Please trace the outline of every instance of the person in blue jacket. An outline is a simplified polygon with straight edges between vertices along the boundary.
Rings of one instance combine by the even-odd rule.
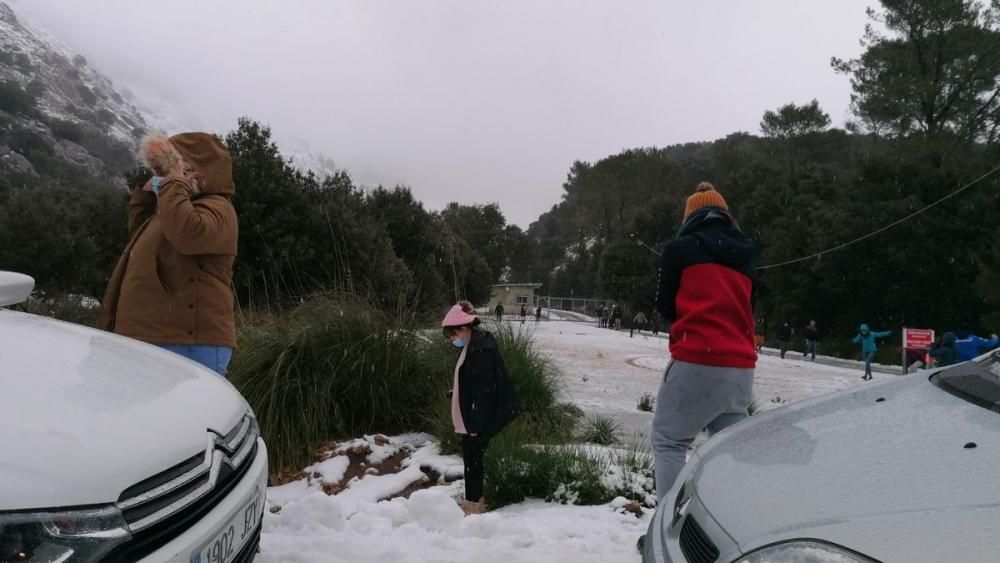
[[[853,343],[862,345],[863,358],[865,363],[865,373],[862,377],[863,380],[872,380],[871,364],[877,350],[876,339],[884,338],[891,335],[892,331],[876,332],[871,332],[867,324],[861,324],[859,328],[859,334],[853,339]]]
[[[956,337],[954,346],[955,354],[955,362],[958,363],[970,360],[994,348],[1000,347],[1000,339],[994,334],[992,339],[986,339],[973,334],[972,328],[967,325],[963,325],[959,330],[955,331]]]

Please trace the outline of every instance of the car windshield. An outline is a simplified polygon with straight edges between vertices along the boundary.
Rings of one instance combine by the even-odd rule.
[[[943,390],[949,393],[978,406],[1000,413],[1000,350],[979,360],[956,365],[937,373],[931,377],[931,382]]]
[[[1000,350],[998,350],[976,361],[975,363],[984,368],[992,375],[999,384],[1000,382]]]

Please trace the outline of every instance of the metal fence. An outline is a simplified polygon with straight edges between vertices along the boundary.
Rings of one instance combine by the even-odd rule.
[[[533,305],[526,305],[526,313],[525,320],[534,320],[536,308],[541,306],[543,319],[553,321],[586,322],[597,322],[599,315],[598,308],[604,305],[610,309],[616,302],[609,299],[564,297],[542,296],[535,295]],[[504,313],[504,320],[521,320],[520,305],[506,309]],[[479,314],[494,319],[494,309],[489,306],[483,306],[478,309]]]
[[[536,301],[542,308],[544,317],[550,320],[585,322],[596,322],[599,307],[604,306],[611,307],[615,302],[607,299],[543,296],[537,296]]]

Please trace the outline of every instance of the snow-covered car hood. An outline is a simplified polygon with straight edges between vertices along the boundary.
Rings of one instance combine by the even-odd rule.
[[[956,549],[972,549],[990,559],[1000,552],[1000,502],[995,493],[1000,485],[1000,415],[952,396],[929,382],[926,374],[918,374],[786,407],[738,425],[702,450],[702,461],[691,480],[703,505],[744,552],[778,541],[797,538],[818,538],[887,561],[956,561]]]
[[[108,503],[116,501],[123,490],[200,452],[208,445],[208,429],[224,433],[235,425],[249,406],[225,379],[175,354],[136,341],[84,327],[0,309],[0,399],[3,403],[4,420],[0,425],[0,511],[5,510]]]

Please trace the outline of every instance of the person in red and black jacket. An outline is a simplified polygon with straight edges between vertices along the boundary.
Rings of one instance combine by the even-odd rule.
[[[757,357],[754,340],[753,296],[755,279],[753,265],[755,250],[754,242],[742,232],[721,194],[710,183],[702,182],[688,199],[683,222],[676,237],[665,246],[662,255],[655,303],[658,311],[670,323],[669,344],[671,359],[661,383],[651,433],[655,464],[657,496],[661,499],[669,490],[684,464],[689,445],[703,428],[715,433],[747,417],[752,395],[753,376]]]

